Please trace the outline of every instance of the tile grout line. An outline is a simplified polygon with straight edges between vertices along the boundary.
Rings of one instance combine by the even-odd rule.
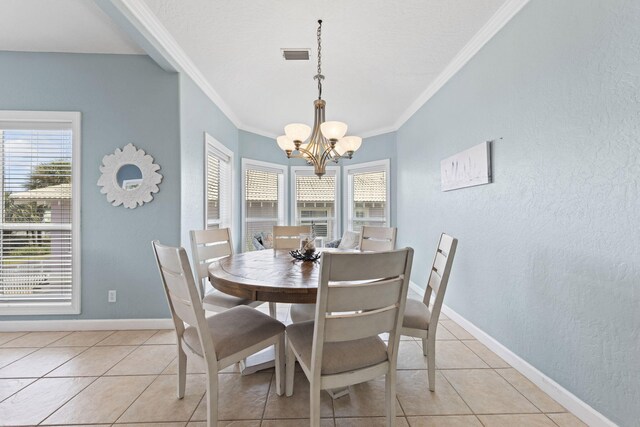
[[[525,395],[514,385],[506,378],[504,377],[494,368],[493,371],[503,379],[513,388],[538,410],[542,413],[546,415],[546,413]],[[508,368],[501,368],[504,369],[516,369],[512,367]]]
[[[150,386],[161,376],[157,374],[156,378],[149,382],[149,384],[145,387],[144,388],[136,398],[132,400],[130,404],[120,413],[112,424],[113,425],[115,425],[120,418],[125,414]]]

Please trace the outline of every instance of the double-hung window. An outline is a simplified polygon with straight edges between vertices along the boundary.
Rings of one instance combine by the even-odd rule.
[[[339,237],[338,223],[339,201],[338,193],[340,172],[338,167],[326,167],[326,174],[319,178],[314,174],[313,168],[307,167],[291,167],[292,178],[291,185],[293,202],[292,207],[292,215],[296,225],[312,225],[317,237],[323,237],[328,241]]]
[[[0,314],[76,314],[80,312],[80,142],[80,113],[70,112],[0,111],[0,187],[3,200],[0,206]]]
[[[232,217],[233,189],[232,181],[233,169],[233,152],[209,135],[205,133],[205,148],[206,152],[205,179],[206,183],[205,188],[205,229],[231,228]]]
[[[347,205],[345,211],[345,222],[347,230],[359,231],[363,225],[382,226],[390,227],[390,209],[389,160],[381,160],[372,162],[345,166],[343,170],[346,176],[345,185],[345,192],[347,200]]]
[[[285,187],[287,176],[287,166],[248,159],[242,159],[242,187],[243,203],[242,207],[243,237],[243,251],[255,250],[254,239],[258,240],[272,232],[273,225],[286,225],[286,215],[287,195]]]

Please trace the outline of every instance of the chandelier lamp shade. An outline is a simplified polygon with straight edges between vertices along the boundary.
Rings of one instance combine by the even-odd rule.
[[[277,144],[286,154],[288,158],[302,158],[309,164],[314,166],[314,173],[321,178],[326,172],[327,163],[331,162],[338,163],[339,159],[344,158],[351,159],[353,155],[361,146],[362,138],[355,136],[345,136],[347,132],[347,124],[339,121],[325,121],[325,109],[326,103],[322,98],[322,82],[324,78],[321,72],[321,38],[322,20],[319,20],[317,32],[318,52],[318,59],[317,74],[313,77],[318,83],[318,98],[314,102],[314,123],[313,128],[301,123],[291,123],[284,127],[285,135],[277,137]]]

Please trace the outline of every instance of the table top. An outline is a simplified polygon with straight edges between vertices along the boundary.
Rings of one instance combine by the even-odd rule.
[[[259,301],[291,303],[315,303],[316,299],[320,262],[304,262],[293,259],[287,250],[278,250],[269,249],[231,255],[212,263],[209,268],[209,280],[215,288],[228,294],[243,298]]]

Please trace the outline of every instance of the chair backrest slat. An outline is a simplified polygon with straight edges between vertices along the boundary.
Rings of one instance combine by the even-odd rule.
[[[436,274],[431,274],[427,285],[433,292],[437,293],[440,287],[441,279],[437,272],[433,272]]]
[[[192,238],[192,242],[195,242],[197,244],[208,244],[212,242],[220,242],[229,240],[229,228],[221,228],[219,229],[197,230],[193,230],[191,233]]]
[[[395,320],[397,317],[399,306],[396,304],[378,310],[366,311],[349,315],[330,315],[326,317],[325,323],[324,338],[325,342],[333,342],[354,340],[377,335],[381,333],[392,331],[395,325]]]
[[[360,235],[360,251],[388,251],[395,250],[397,229],[394,227],[385,227],[363,226]]]
[[[299,249],[300,245],[300,234],[307,234],[311,233],[311,226],[273,226],[273,249]]]
[[[203,245],[198,247],[198,257],[204,262],[210,261],[231,255],[230,248],[228,242],[209,245]]]
[[[393,305],[397,302],[400,293],[402,289],[402,280],[399,278],[374,282],[356,283],[344,285],[331,285],[331,291],[327,298],[327,312],[341,312],[361,310],[372,310],[381,307]]]
[[[332,263],[331,281],[362,281],[394,278],[404,273],[404,262],[406,255],[401,251],[388,251],[390,252],[357,253],[340,253],[345,256],[336,257],[333,253]],[[328,252],[323,254],[323,258],[330,254]]]
[[[195,270],[197,275],[198,287],[200,298],[204,298],[206,284],[208,280],[208,266],[215,260],[233,254],[233,245],[229,227],[221,229],[199,230],[194,230],[190,231],[192,254],[194,261]]]
[[[445,269],[447,261],[447,256],[445,256],[439,249],[436,253],[433,264],[433,269],[441,278]]]

